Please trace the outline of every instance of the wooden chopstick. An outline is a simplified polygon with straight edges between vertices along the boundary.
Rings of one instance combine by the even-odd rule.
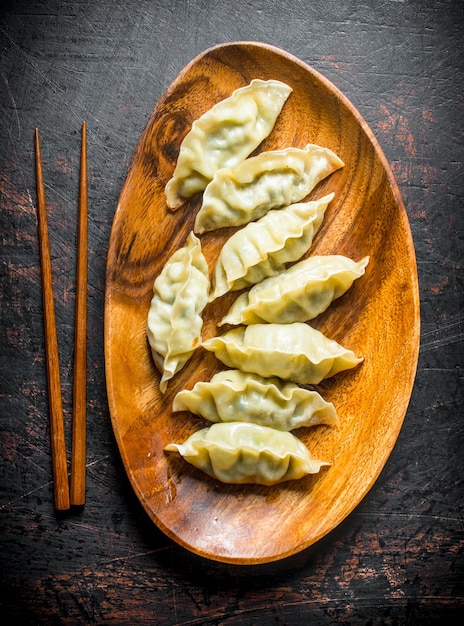
[[[70,504],[63,415],[56,325],[48,228],[45,191],[39,133],[36,127],[35,132],[35,144],[38,230],[41,265],[45,339],[50,421],[50,431],[55,509],[60,510],[66,510],[70,508]]]
[[[85,121],[82,125],[82,138],[80,168],[79,203],[78,212],[77,277],[75,313],[74,367],[73,406],[72,439],[71,470],[71,504],[78,506],[85,505],[86,477],[86,376],[87,365],[86,361],[87,343],[87,252],[88,227],[87,223],[88,205],[87,143],[86,138],[86,124]]]

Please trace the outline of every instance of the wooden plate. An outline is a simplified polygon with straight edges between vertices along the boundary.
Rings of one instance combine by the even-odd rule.
[[[211,48],[192,61],[180,74],[158,102],[139,141],[117,207],[109,246],[105,311],[105,352],[109,405],[115,435],[128,476],[137,495],[153,522],[177,543],[202,556],[223,562],[253,564],[280,559],[308,547],[333,529],[354,509],[376,480],[394,446],[407,409],[416,370],[419,341],[419,303],[415,255],[406,212],[392,172],[369,127],[348,100],[325,78],[296,58],[272,46],[256,43],[230,43]],[[280,79],[294,88],[274,128],[259,150],[303,146],[310,142],[333,149],[343,160],[346,166],[322,182],[309,197],[316,198],[332,191],[336,194],[310,252],[322,254],[343,254],[357,260],[368,254],[371,260],[364,277],[312,324],[365,359],[361,366],[324,382],[318,387],[324,397],[335,404],[340,418],[339,426],[302,429],[297,433],[317,457],[332,462],[317,475],[271,487],[224,485],[206,476],[175,455],[162,451],[167,442],[181,442],[205,423],[188,413],[171,414],[174,393],[210,376],[222,368],[214,356],[201,348],[169,385],[165,396],[158,391],[159,376],[151,357],[145,329],[153,282],[169,256],[184,244],[202,199],[198,197],[176,212],[166,210],[164,187],[173,172],[181,141],[196,118],[235,89],[249,83],[253,78]],[[206,308],[203,339],[219,334],[216,325],[235,297],[228,295]],[[229,230],[202,235],[203,250],[211,268]]]

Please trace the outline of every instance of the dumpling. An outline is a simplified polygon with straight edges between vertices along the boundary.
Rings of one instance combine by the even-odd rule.
[[[236,368],[266,377],[276,376],[280,378],[302,384],[317,384],[322,380],[330,377],[341,371],[354,367],[361,362],[363,358],[357,358],[351,350],[346,349],[317,330],[304,323],[296,322],[291,324],[258,324],[232,329],[223,335],[209,339],[202,344],[205,349],[214,353],[219,360],[229,367]]]
[[[277,378],[264,378],[255,374],[247,373],[234,369],[216,373],[209,382],[197,382],[192,390],[182,390],[174,398],[173,411],[189,411],[212,422],[249,422],[285,431],[322,424],[333,425],[339,421],[333,404],[325,401],[318,392],[302,388],[291,382],[285,382]]]
[[[345,293],[356,279],[362,276],[369,261],[369,256],[357,262],[341,255],[329,255],[325,256],[312,256],[298,263],[277,275],[267,278],[255,285],[248,291],[239,296],[219,325],[228,324],[281,323],[304,322],[314,318],[327,309],[331,303]]]
[[[313,459],[307,447],[292,433],[279,431],[268,427],[247,423],[228,422],[230,423],[218,423],[194,433],[182,444],[171,443],[166,446],[164,450],[178,452],[188,462],[200,470],[224,483],[235,484],[243,484],[248,483],[264,485],[273,485],[284,481],[298,479],[308,474],[318,473],[321,467],[329,465],[329,463]]]
[[[213,272],[213,290],[210,298],[210,302],[230,290],[237,290],[256,283],[267,277],[276,275],[285,268],[285,263],[295,261],[303,256],[309,248],[322,222],[326,208],[334,196],[333,193],[317,201],[293,204],[284,209],[272,210],[256,222],[251,223],[236,232],[226,241],[216,262]]]
[[[234,166],[248,156],[270,133],[283,106],[292,90],[288,85],[276,80],[267,81],[256,79],[246,86],[235,90],[231,96],[218,103],[194,122],[191,129],[182,142],[176,166],[172,177],[166,185],[165,192],[168,207],[175,209],[183,205],[187,199],[204,189],[220,168]]]
[[[166,391],[167,383],[185,364],[201,341],[202,319],[201,315],[207,302],[210,284],[207,264],[201,249],[201,243],[192,231],[187,239],[186,246],[176,251],[169,259],[154,283],[153,294],[147,320],[147,335],[155,363],[162,375],[159,386],[162,393]]]
[[[344,165],[341,159],[329,149],[308,143],[304,149],[294,148],[263,152],[257,156],[244,160],[235,167],[220,169],[204,191],[202,205],[195,219],[194,232],[201,233],[223,227],[242,225],[260,218],[270,210],[296,203],[305,198],[321,180]]]

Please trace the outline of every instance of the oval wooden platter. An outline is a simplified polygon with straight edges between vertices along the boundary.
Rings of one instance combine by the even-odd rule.
[[[356,506],[375,482],[396,442],[408,405],[416,371],[419,342],[419,301],[415,255],[407,216],[392,172],[371,130],[349,101],[329,81],[295,57],[270,45],[243,42],[219,45],[198,56],[178,76],[158,102],[139,141],[117,207],[109,245],[105,310],[105,351],[108,397],[112,422],[120,453],[133,488],[152,521],[175,541],[195,553],[214,560],[240,564],[256,564],[280,559],[310,546],[337,526]],[[181,142],[195,118],[254,78],[277,79],[289,84],[293,90],[271,134],[255,152],[315,143],[337,152],[346,165],[317,186],[309,197],[313,199],[334,191],[335,196],[309,254],[344,254],[356,260],[368,254],[371,258],[366,273],[351,289],[311,324],[364,358],[362,365],[323,382],[318,388],[324,398],[334,403],[340,419],[339,426],[301,429],[296,433],[317,457],[332,463],[317,475],[271,487],[223,485],[187,464],[180,456],[162,451],[168,442],[183,442],[191,433],[207,424],[189,413],[171,413],[173,395],[224,368],[213,355],[200,348],[171,382],[164,396],[158,390],[159,374],[154,365],[146,338],[146,322],[154,280],[170,255],[184,244],[202,200],[200,195],[174,213],[166,208],[164,188],[173,171]],[[216,325],[237,294],[227,295],[205,308],[203,340],[222,332]],[[211,270],[230,228],[202,235],[202,247]]]

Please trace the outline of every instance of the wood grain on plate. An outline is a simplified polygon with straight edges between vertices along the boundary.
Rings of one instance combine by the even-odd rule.
[[[105,350],[108,396],[113,427],[125,467],[135,491],[151,519],[170,537],[195,553],[223,562],[252,564],[281,559],[309,546],[337,526],[361,500],[378,477],[397,439],[407,408],[415,376],[419,342],[419,304],[415,256],[407,216],[390,168],[370,129],[352,105],[328,80],[294,57],[274,47],[256,43],[233,43],[216,46],[197,57],[182,71],[157,104],[137,146],[117,207],[109,246],[105,314]],[[271,487],[224,485],[196,470],[179,457],[162,451],[167,442],[181,442],[205,423],[189,413],[172,414],[171,407],[174,394],[200,380],[207,380],[222,367],[212,354],[200,349],[169,384],[165,396],[158,391],[159,374],[153,363],[146,337],[146,321],[154,280],[169,256],[184,244],[202,199],[198,196],[174,213],[165,208],[164,186],[172,175],[181,142],[194,120],[237,88],[247,84],[254,78],[282,80],[294,88],[272,132],[256,152],[315,143],[336,151],[346,165],[317,186],[309,198],[317,198],[332,191],[336,193],[309,253],[345,255],[357,260],[367,255],[371,256],[365,276],[311,324],[363,357],[363,365],[327,380],[318,387],[325,399],[334,402],[340,418],[339,426],[302,429],[297,433],[316,457],[332,463],[317,475]],[[217,324],[237,294],[228,294],[205,308],[203,339],[218,334]],[[231,228],[202,235],[202,245],[210,270]]]

